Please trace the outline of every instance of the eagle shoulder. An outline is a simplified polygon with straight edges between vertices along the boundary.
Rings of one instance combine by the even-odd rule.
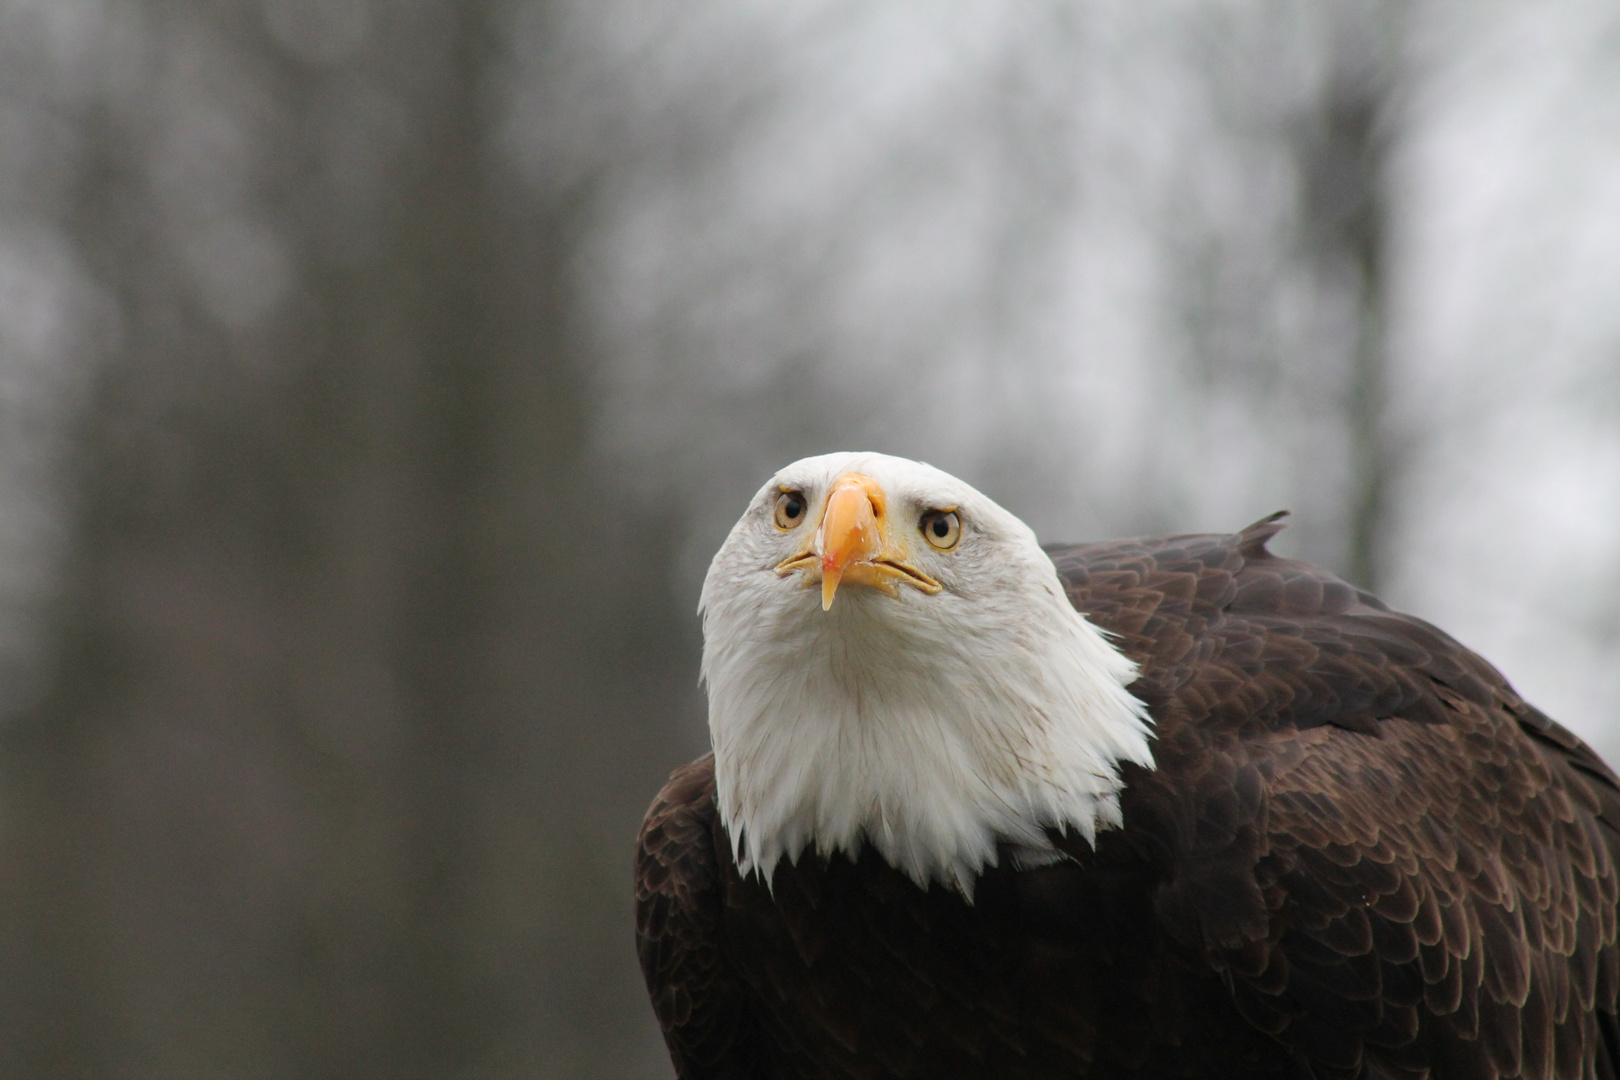
[[[1148,704],[1156,726],[1155,772],[1132,771],[1122,801],[1129,841],[1162,868],[1153,907],[1166,929],[1221,974],[1241,1015],[1328,1076],[1429,1075],[1558,1078],[1611,1074],[1620,1052],[1620,951],[1615,947],[1620,794],[1614,775],[1580,740],[1524,702],[1492,666],[1431,625],[1388,608],[1325,571],[1265,551],[1274,518],[1232,536],[1188,536],[1049,549],[1075,606],[1111,634],[1141,670],[1132,690]]]
[[[722,948],[722,908],[720,864],[715,843],[717,831],[713,758],[711,753],[675,770],[648,810],[638,836],[635,859],[636,940],[638,956],[651,1001],[681,1080],[722,1080],[756,1076],[755,1036],[743,989],[727,965]]]

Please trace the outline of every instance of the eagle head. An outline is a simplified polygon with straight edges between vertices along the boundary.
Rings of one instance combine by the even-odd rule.
[[[923,463],[876,453],[835,453],[803,459],[781,470],[758,492],[714,558],[702,589],[703,663],[720,811],[740,870],[770,879],[781,858],[796,861],[807,848],[856,856],[865,843],[922,887],[936,881],[971,898],[976,875],[1009,852],[1024,865],[1056,860],[1049,832],[1074,830],[1091,842],[1098,828],[1119,825],[1120,762],[1152,766],[1146,710],[1126,689],[1136,667],[1071,605],[1050,559],[1024,523],[968,484]]]

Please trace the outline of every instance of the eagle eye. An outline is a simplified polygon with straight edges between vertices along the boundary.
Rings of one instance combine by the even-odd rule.
[[[797,491],[784,491],[776,499],[774,511],[774,522],[777,528],[786,531],[796,528],[805,518],[806,502],[802,493]]]
[[[961,524],[957,512],[949,510],[933,510],[923,515],[920,524],[921,531],[930,545],[939,551],[949,551],[957,545],[961,534]]]

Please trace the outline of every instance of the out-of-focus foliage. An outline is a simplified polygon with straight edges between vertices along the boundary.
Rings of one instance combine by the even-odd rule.
[[[1052,539],[1236,527],[1284,505],[1297,515],[1281,546],[1341,570],[1479,646],[1546,709],[1613,751],[1620,681],[1620,17],[1596,0],[1500,3],[1253,0],[751,6],[734,1],[416,0],[0,0],[0,965],[0,1074],[24,1076],[626,1077],[667,1073],[631,954],[628,851],[639,814],[669,768],[703,748],[694,603],[704,564],[746,497],[773,468],[803,453],[866,446],[930,460],[986,488]]]

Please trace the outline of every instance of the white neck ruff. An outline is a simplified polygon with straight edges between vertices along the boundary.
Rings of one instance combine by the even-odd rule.
[[[1075,831],[1091,842],[1099,829],[1119,826],[1120,762],[1153,767],[1146,707],[1125,690],[1137,669],[1070,605],[1050,562],[1029,537],[1033,555],[1012,588],[976,596],[903,594],[898,600],[872,590],[848,589],[827,613],[813,602],[783,603],[767,592],[776,582],[716,565],[704,589],[704,663],[720,813],[742,873],[758,872],[768,883],[782,857],[795,863],[806,849],[855,857],[866,842],[923,888],[935,880],[971,899],[976,875],[998,861],[998,844],[1011,844],[1021,863],[1058,859],[1045,830]]]

